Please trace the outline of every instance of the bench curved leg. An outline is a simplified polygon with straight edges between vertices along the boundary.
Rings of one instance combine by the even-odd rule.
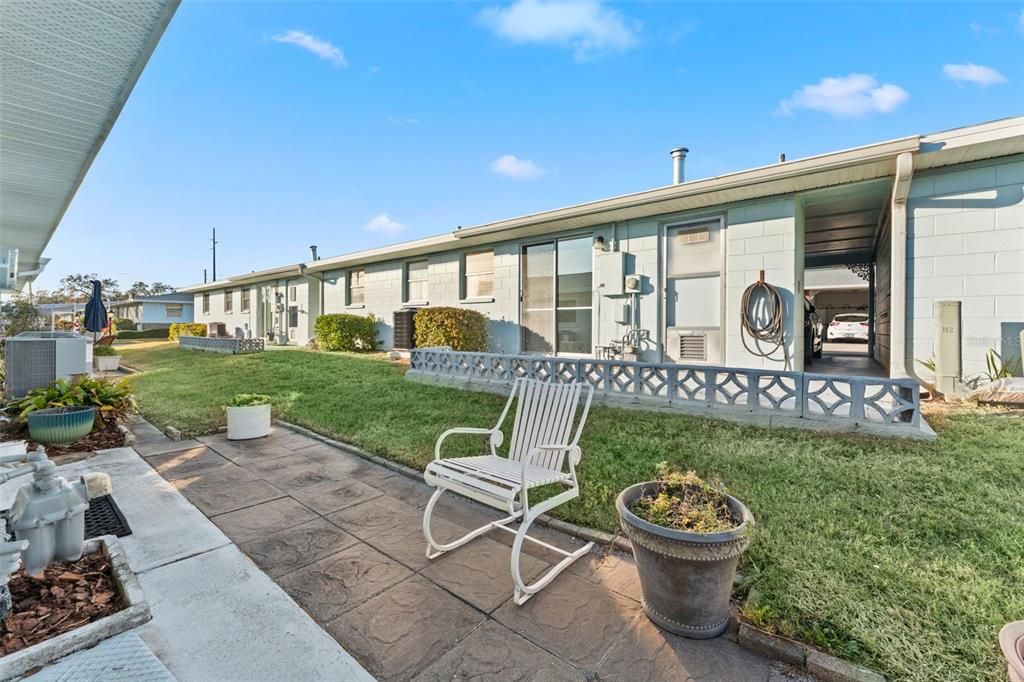
[[[527,532],[529,528],[538,516],[545,510],[538,507],[524,519],[517,532],[512,548],[511,561],[511,569],[515,587],[513,599],[516,605],[522,605],[531,597],[549,584],[563,571],[570,566],[573,562],[589,553],[594,544],[590,542],[574,552],[567,552],[528,537]],[[524,540],[532,540],[564,555],[564,559],[552,567],[530,585],[525,584],[522,578],[520,570],[520,557]]]
[[[433,538],[430,527],[430,520],[436,504],[446,489],[438,486],[430,499],[424,511],[423,522],[423,533],[427,542],[426,557],[432,559],[458,547],[488,532],[496,525],[507,523],[515,518],[514,516],[498,521],[486,524],[449,543],[439,543]]]

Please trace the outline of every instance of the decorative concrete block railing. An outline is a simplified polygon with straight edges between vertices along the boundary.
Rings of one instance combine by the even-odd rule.
[[[559,382],[583,381],[595,387],[595,398],[614,404],[629,404],[656,409],[669,409],[771,425],[862,429],[877,433],[897,435],[931,435],[929,427],[922,428],[918,384],[910,380],[698,365],[685,365],[544,356],[459,352],[444,348],[412,349],[409,378],[504,392],[515,378],[524,377]]]
[[[246,339],[242,338],[198,337],[192,336],[183,336],[179,339],[179,347],[188,349],[229,354],[243,354],[264,351],[264,340],[259,338]]]

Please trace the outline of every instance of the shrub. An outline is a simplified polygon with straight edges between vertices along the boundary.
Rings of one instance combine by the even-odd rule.
[[[114,318],[112,322],[116,328],[120,331],[136,330],[137,326],[133,320],[126,318]]]
[[[169,328],[156,328],[141,330],[120,331],[117,335],[117,339],[165,339],[169,338]]]
[[[236,394],[227,406],[230,407],[243,407],[264,405],[271,404],[271,396],[264,394]]]
[[[169,327],[168,339],[175,340],[182,336],[194,336],[203,337],[207,336],[207,326],[202,323],[172,323]]]
[[[119,421],[135,410],[135,402],[130,385],[127,380],[114,381],[88,376],[71,381],[60,379],[47,387],[33,389],[23,398],[8,404],[5,411],[15,416],[18,422],[24,423],[28,414],[36,410],[54,407],[67,407],[90,406],[96,408],[96,426],[100,426],[103,421]]]
[[[117,356],[121,354],[111,345],[95,345],[93,348],[93,355],[98,357],[111,356]]]
[[[325,351],[372,351],[377,347],[376,329],[376,318],[371,315],[364,316],[348,314],[325,314],[317,317],[314,328],[318,348]]]
[[[483,352],[487,350],[487,318],[477,311],[464,308],[446,307],[431,307],[418,310],[414,316],[415,342],[417,347],[448,346],[457,351],[474,351]]]

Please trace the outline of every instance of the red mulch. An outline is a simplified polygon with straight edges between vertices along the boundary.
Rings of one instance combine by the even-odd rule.
[[[0,626],[0,656],[6,655],[102,618],[123,608],[122,599],[113,582],[109,559],[100,551],[73,562],[52,562],[40,577],[25,576],[23,570],[14,575],[9,584],[13,605],[12,612]]]
[[[71,444],[63,446],[51,445],[44,445],[47,455],[51,457],[73,453],[92,452],[103,449],[122,447],[125,443],[125,433],[119,429],[116,424],[106,423],[104,428],[93,431],[85,437]],[[29,452],[35,449],[39,445],[30,439],[27,428],[17,432],[4,429],[0,429],[0,442],[12,440],[26,440]]]

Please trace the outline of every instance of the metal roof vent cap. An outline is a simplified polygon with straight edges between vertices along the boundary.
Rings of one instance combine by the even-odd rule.
[[[678,147],[670,151],[673,161],[673,184],[680,184],[684,182],[685,176],[685,159],[689,149],[685,147]]]

